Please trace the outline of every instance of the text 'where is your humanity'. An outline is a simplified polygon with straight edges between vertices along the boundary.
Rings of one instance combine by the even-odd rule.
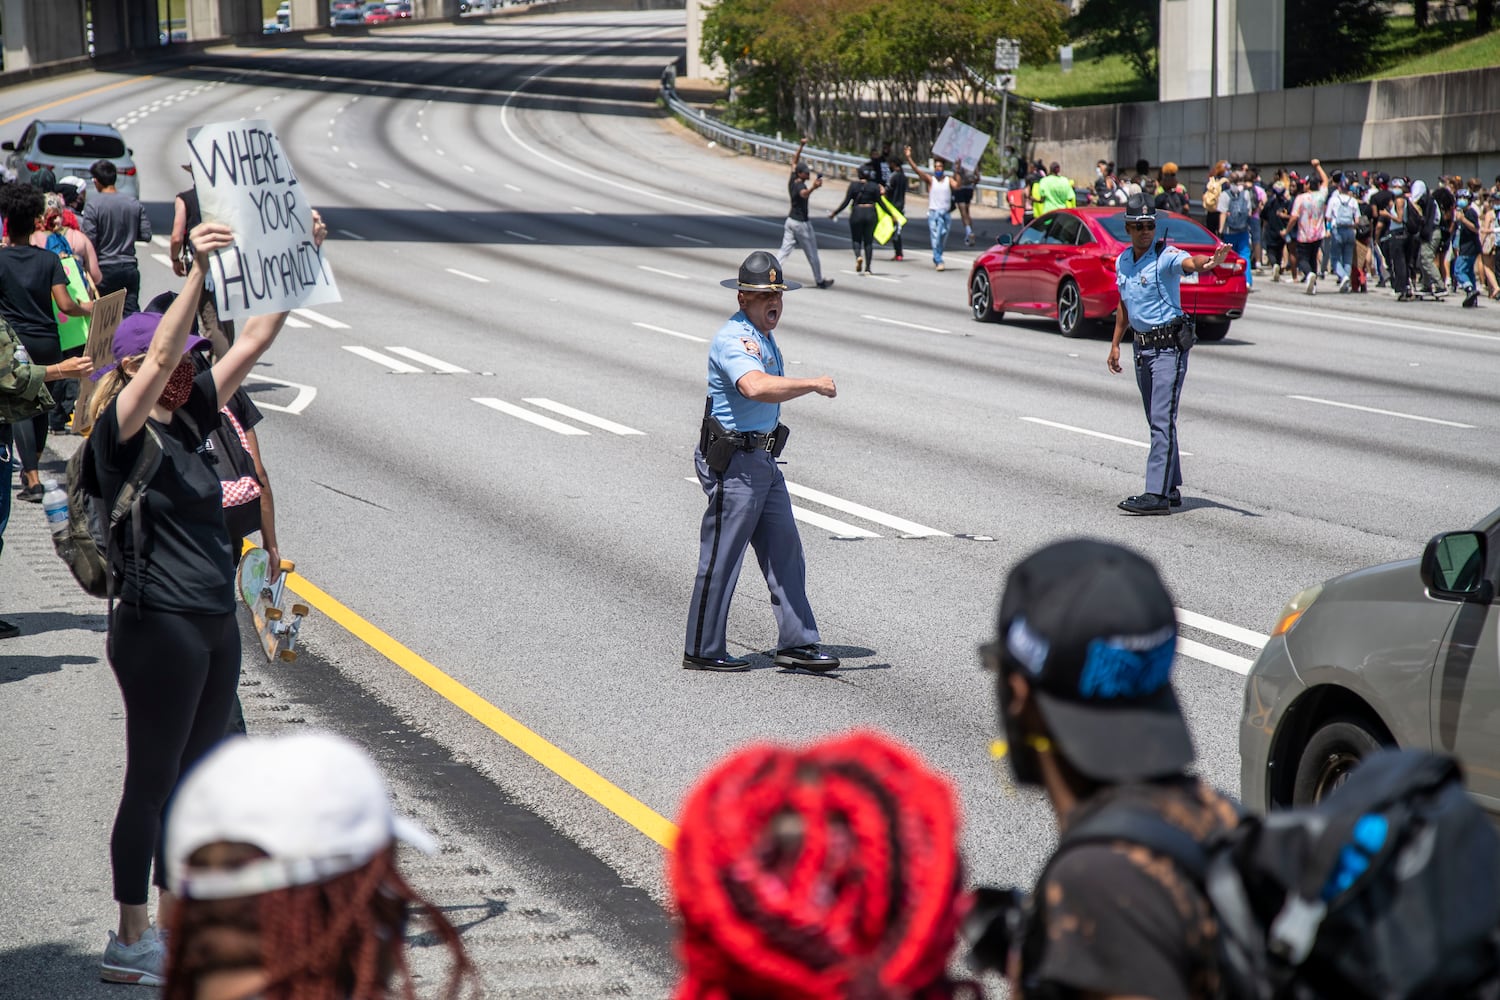
[[[341,301],[332,271],[313,240],[311,209],[294,169],[271,125],[261,119],[201,126],[188,132],[192,170],[204,221],[227,223],[235,235],[235,245],[212,256],[211,271],[217,308],[225,318],[238,319],[299,307]]]

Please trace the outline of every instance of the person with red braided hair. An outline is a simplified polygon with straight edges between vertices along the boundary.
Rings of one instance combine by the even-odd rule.
[[[958,848],[960,821],[953,787],[911,750],[873,732],[854,732],[798,749],[762,743],[737,751],[715,766],[688,795],[680,819],[680,835],[668,874],[682,929],[679,949],[684,969],[675,1000],[937,1000],[982,996],[977,984],[951,981],[946,970],[968,902]]]

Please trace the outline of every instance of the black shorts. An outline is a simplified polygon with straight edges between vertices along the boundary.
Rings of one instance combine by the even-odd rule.
[[[972,186],[959,187],[954,191],[953,198],[954,204],[968,204],[972,202],[974,191]]]

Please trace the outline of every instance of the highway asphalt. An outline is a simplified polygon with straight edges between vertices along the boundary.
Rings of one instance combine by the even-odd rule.
[[[745,675],[686,673],[679,665],[704,499],[688,476],[704,392],[706,341],[735,307],[719,284],[749,251],[779,245],[786,168],[715,149],[656,109],[654,83],[684,45],[680,11],[553,15],[394,30],[357,40],[318,39],[284,50],[222,50],[143,76],[103,74],[48,81],[7,92],[3,117],[57,100],[56,114],[125,123],[154,220],[169,221],[171,194],[186,183],[184,129],[204,122],[263,116],[275,125],[334,234],[328,250],[345,302],[298,315],[258,371],[257,401],[272,405],[260,436],[276,489],[282,549],[307,579],[474,694],[541,736],[658,815],[671,818],[694,777],[729,748],[753,739],[803,740],[852,726],[878,726],[915,745],[958,781],[966,813],[965,853],[977,880],[1028,881],[1047,853],[1053,826],[1041,799],[1011,790],[986,749],[995,732],[993,694],[974,651],[989,635],[1006,569],[1042,543],[1084,533],[1135,546],[1156,559],[1186,618],[1177,679],[1207,779],[1236,792],[1242,673],[1285,600],[1306,585],[1365,564],[1415,555],[1432,533],[1466,526],[1494,507],[1500,307],[1394,303],[1386,294],[1308,296],[1263,278],[1228,340],[1194,350],[1181,407],[1186,506],[1171,518],[1129,519],[1114,504],[1142,487],[1146,430],[1134,380],[1106,372],[1106,339],[1063,340],[1048,322],[975,323],[966,311],[965,274],[976,252],[951,239],[946,273],[931,269],[921,225],[909,226],[907,259],[856,277],[844,226],[825,220],[842,191],[814,195],[825,268],[838,285],[789,293],[779,336],[793,374],[834,376],[840,395],[789,403],[786,476],[811,520],[802,525],[811,596],[826,643],[848,666],[830,678],[786,673],[761,656]],[[375,652],[363,637],[317,614],[302,633],[319,658],[657,898],[664,894],[659,844]],[[758,654],[776,641],[767,593],[749,559],[731,620],[731,651]],[[142,260],[150,292],[173,283],[154,246]],[[787,261],[790,278],[810,280],[800,255]]]

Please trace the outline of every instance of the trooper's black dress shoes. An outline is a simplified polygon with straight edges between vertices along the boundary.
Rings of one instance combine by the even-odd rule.
[[[1119,509],[1131,514],[1140,515],[1166,515],[1170,513],[1170,501],[1168,496],[1150,493],[1145,493],[1140,495],[1129,497],[1118,504]]]
[[[685,654],[683,658],[683,666],[687,669],[703,670],[721,672],[735,672],[748,670],[750,666],[749,661],[727,656],[719,658],[699,657]]]
[[[801,646],[785,648],[777,651],[774,658],[774,663],[782,668],[801,669],[817,672],[827,672],[840,667],[840,660],[836,657],[823,652],[813,643]]]

